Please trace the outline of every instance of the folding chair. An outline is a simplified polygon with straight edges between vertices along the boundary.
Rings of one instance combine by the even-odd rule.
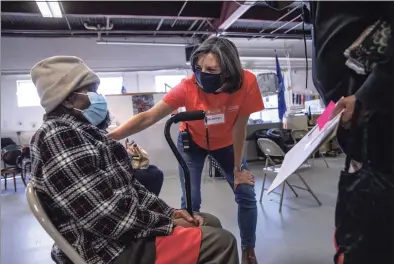
[[[281,148],[273,141],[269,139],[265,138],[260,138],[257,142],[259,147],[266,156],[266,161],[264,169],[264,175],[263,180],[260,197],[260,203],[262,200],[263,194],[265,190],[265,183],[268,170],[275,173],[278,173],[281,166],[280,164],[276,164],[271,158],[272,156],[279,157],[283,157],[286,155]],[[282,188],[280,196],[279,212],[283,211],[282,210],[285,186],[287,185],[292,191],[297,198],[298,194],[296,193],[294,187],[309,192],[317,202],[320,207],[321,203],[317,197],[303,178],[298,171],[300,170],[298,168],[295,173],[300,179],[306,188],[295,185],[290,184],[287,180],[282,184]]]
[[[303,130],[292,130],[291,132],[291,136],[294,142],[294,144],[298,144],[296,143],[301,140],[308,132],[309,131]],[[327,167],[328,169],[329,167],[329,166],[323,154],[321,152],[321,156]],[[316,152],[312,154],[312,161],[314,165],[315,155],[318,150]]]
[[[54,226],[51,221],[48,217],[40,202],[39,198],[34,188],[31,183],[28,183],[26,191],[26,197],[31,210],[36,218],[44,229],[50,236],[54,240],[56,244],[69,259],[75,264],[88,264],[82,258],[68,242],[59,232]]]

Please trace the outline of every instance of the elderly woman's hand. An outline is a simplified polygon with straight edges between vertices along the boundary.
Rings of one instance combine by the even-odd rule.
[[[197,215],[191,216],[190,215],[186,210],[175,210],[172,215],[172,217],[176,226],[191,227],[200,227],[204,224],[204,220],[201,216]]]

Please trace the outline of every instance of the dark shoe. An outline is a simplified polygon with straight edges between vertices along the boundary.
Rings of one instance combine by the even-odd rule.
[[[241,264],[258,264],[255,254],[255,253],[254,249],[250,248],[252,249],[248,249],[242,250],[242,260]]]

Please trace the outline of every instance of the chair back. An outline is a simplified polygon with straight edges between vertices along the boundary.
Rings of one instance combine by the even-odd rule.
[[[17,160],[22,154],[22,146],[16,145],[9,145],[1,150],[1,157],[3,161],[5,166],[16,166],[17,164]]]
[[[45,211],[41,204],[33,185],[29,183],[26,190],[26,196],[29,206],[35,217],[39,222],[44,229],[55,242],[56,244],[67,257],[75,264],[87,264],[82,258],[68,242],[60,233],[55,227],[50,220],[45,212]]]
[[[296,143],[304,137],[308,132],[309,131],[303,130],[292,130],[291,132],[291,136],[294,142],[295,143]]]
[[[261,138],[257,140],[257,143],[262,152],[267,156],[284,157],[285,155],[284,151],[279,147],[279,145],[270,139],[266,138]]]

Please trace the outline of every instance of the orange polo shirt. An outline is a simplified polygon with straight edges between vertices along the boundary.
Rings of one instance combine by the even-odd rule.
[[[249,71],[243,70],[243,83],[241,89],[232,94],[223,93],[217,94],[210,94],[204,93],[196,83],[194,75],[184,80],[179,84],[168,92],[163,101],[170,105],[172,108],[177,109],[181,107],[185,107],[187,111],[200,110],[204,110],[207,115],[217,115],[224,119],[224,122],[217,124],[212,124],[208,126],[209,142],[209,150],[216,150],[233,144],[232,133],[232,129],[238,115],[244,116],[248,116],[253,113],[263,110],[264,106],[262,98],[255,75]],[[204,120],[187,122],[190,133],[194,142],[204,149],[208,149],[206,138],[206,129]],[[186,127],[185,123],[181,123],[180,130],[183,131]]]

